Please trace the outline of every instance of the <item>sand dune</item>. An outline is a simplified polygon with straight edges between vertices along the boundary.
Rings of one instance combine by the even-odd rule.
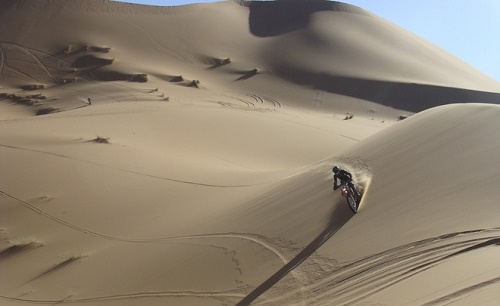
[[[98,0],[0,0],[0,301],[0,305],[47,304],[106,305],[138,304],[179,305],[389,305],[494,304],[499,300],[498,215],[500,85],[453,56],[361,8],[335,2],[318,1],[233,3],[229,2],[171,7],[153,7]],[[354,214],[338,191],[332,191],[331,168],[336,163],[351,171],[364,195],[359,212]]]

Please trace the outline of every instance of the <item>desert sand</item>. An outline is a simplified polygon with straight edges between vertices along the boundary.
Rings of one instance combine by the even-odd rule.
[[[0,305],[62,304],[93,305],[493,305],[500,303],[500,105],[500,84],[434,45],[361,8],[337,2],[309,1],[251,2],[225,2],[168,7],[155,7],[99,0],[0,0]],[[332,165],[350,170],[363,195],[357,214],[352,211],[338,190],[332,190]]]

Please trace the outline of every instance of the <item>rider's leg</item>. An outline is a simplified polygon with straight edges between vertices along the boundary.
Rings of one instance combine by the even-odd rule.
[[[352,182],[352,181],[348,183],[349,185],[352,189],[357,195],[359,197],[361,196],[360,192],[359,192]]]

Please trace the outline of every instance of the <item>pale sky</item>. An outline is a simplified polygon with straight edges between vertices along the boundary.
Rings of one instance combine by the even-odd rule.
[[[343,2],[358,6],[388,20],[397,25],[418,35],[454,55],[500,82],[500,0],[369,0],[343,0]],[[197,3],[218,2],[213,0],[129,0],[124,2],[162,6],[179,5]]]

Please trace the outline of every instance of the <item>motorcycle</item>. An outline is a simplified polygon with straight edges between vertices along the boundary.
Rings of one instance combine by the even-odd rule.
[[[358,207],[361,200],[361,195],[356,189],[354,185],[350,182],[341,185],[342,196],[344,197],[349,205],[355,214],[358,210]]]

